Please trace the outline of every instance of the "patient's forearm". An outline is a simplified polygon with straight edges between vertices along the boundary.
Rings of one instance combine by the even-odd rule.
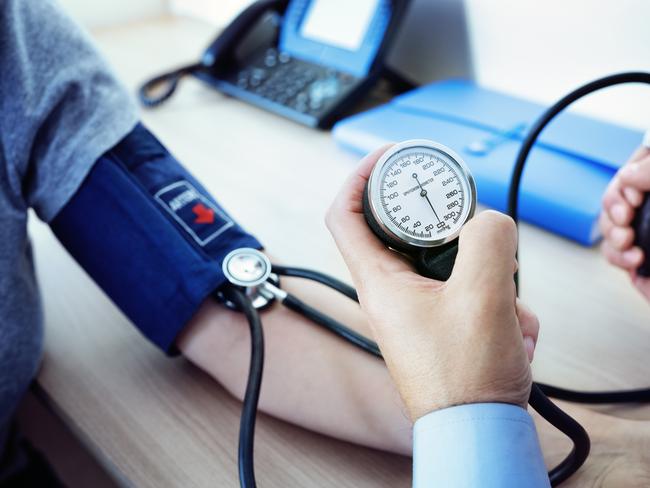
[[[342,439],[390,451],[406,454],[411,452],[411,425],[403,411],[401,402],[383,362],[348,344],[281,305],[275,304],[272,308],[262,313],[266,347],[264,379],[260,399],[260,409],[264,412],[310,429]],[[248,326],[243,315],[212,302],[207,301],[179,340],[179,347],[187,358],[209,373],[239,399],[243,397],[247,378],[250,354],[250,338]],[[355,303],[319,285],[295,279],[284,279],[282,287],[367,336],[370,333],[362,315]]]

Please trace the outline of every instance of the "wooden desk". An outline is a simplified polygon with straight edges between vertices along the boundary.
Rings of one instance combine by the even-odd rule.
[[[38,381],[51,402],[124,486],[155,487],[236,487],[236,447],[240,405],[229,397],[216,383],[181,359],[169,360],[145,341],[62,249],[46,227],[32,219],[30,227],[35,245],[38,274],[43,293],[47,327],[45,361]],[[347,272],[323,223],[324,212],[357,159],[337,147],[328,133],[311,130],[211,91],[192,80],[185,80],[178,93],[164,108],[143,113],[143,120],[245,227],[253,231],[281,259],[292,264],[319,268],[347,279]],[[522,294],[541,318],[542,331],[534,368],[537,379],[572,387],[629,387],[647,384],[647,345],[650,340],[650,309],[632,290],[623,274],[607,266],[596,250],[583,248],[539,230],[524,225],[521,242]],[[332,440],[263,416],[258,425],[255,463],[261,487],[315,486],[350,487],[407,487],[410,483],[410,460]],[[209,26],[186,20],[160,19],[96,32],[99,44],[126,84],[133,89],[143,79],[166,68],[195,60],[214,33]],[[620,412],[650,419],[650,409],[638,409]]]

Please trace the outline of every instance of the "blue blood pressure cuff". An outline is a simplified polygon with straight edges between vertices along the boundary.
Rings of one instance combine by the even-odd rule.
[[[140,330],[148,338],[167,353],[176,353],[174,343],[177,336],[205,299],[226,282],[221,266],[223,258],[232,250],[242,247],[262,248],[260,243],[240,227],[208,193],[170,154],[155,137],[139,124],[120,142],[97,161],[79,189],[51,223],[54,233],[75,259]]]

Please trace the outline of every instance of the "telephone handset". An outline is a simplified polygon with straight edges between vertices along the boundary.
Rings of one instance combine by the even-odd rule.
[[[156,106],[168,99],[174,92],[181,78],[190,74],[225,93],[309,126],[323,128],[331,126],[349,108],[363,97],[381,76],[385,76],[405,88],[412,88],[411,84],[384,66],[383,58],[409,0],[356,0],[352,3],[346,0],[259,0],[247,7],[221,33],[206,50],[198,63],[185,66],[155,77],[143,84],[138,94],[144,106]]]
[[[156,106],[164,102],[174,93],[181,78],[189,74],[194,74],[200,71],[212,71],[221,64],[226,62],[229,55],[238,44],[264,15],[272,11],[282,13],[286,7],[288,0],[261,0],[255,2],[243,10],[219,35],[204,52],[201,60],[197,63],[184,66],[152,78],[143,84],[139,90],[139,97],[142,104],[148,107]]]

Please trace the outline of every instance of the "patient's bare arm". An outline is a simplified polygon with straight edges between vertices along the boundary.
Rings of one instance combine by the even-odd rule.
[[[278,303],[270,309],[262,312],[265,340],[265,369],[259,407],[262,411],[295,424],[338,438],[385,450],[406,454],[411,453],[411,424],[404,412],[401,401],[382,361],[348,344]],[[188,359],[209,373],[239,399],[243,399],[247,378],[250,355],[250,337],[248,325],[243,315],[210,301],[205,303],[178,341],[179,348]],[[371,335],[357,304],[320,285],[301,280],[285,278],[282,287],[365,335]]]

